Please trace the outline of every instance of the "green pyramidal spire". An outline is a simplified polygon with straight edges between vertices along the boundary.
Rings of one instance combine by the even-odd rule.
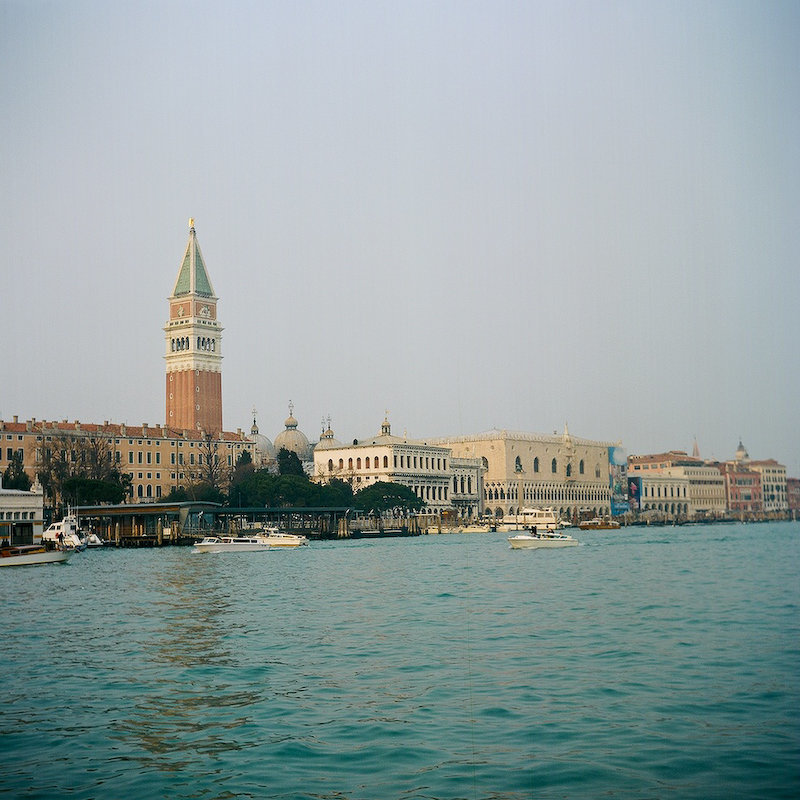
[[[173,297],[190,294],[195,294],[208,297],[215,297],[215,293],[211,284],[197,240],[193,218],[190,222],[190,232],[189,239],[181,267],[173,291]]]

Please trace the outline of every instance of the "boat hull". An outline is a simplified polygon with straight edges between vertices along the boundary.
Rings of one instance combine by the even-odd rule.
[[[261,538],[242,538],[225,537],[221,538],[208,538],[194,544],[193,548],[195,552],[206,553],[241,552],[266,552],[273,549],[265,537]]]
[[[42,548],[35,548],[29,551],[25,552],[23,548],[11,548],[0,552],[0,567],[11,566],[35,566],[58,563],[65,563],[74,551],[58,550],[46,550]]]
[[[571,537],[543,536],[517,535],[519,536],[508,537],[509,546],[513,549],[561,548],[576,546],[580,543]]]

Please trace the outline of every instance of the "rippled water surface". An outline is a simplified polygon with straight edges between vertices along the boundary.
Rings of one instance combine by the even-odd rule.
[[[76,556],[65,566],[0,569],[0,607],[4,619],[0,660],[5,697],[0,707],[0,794],[17,797],[124,798],[325,798],[371,800],[402,798],[794,798],[800,795],[800,523],[655,528],[577,534],[582,547],[550,551],[511,551],[500,533],[313,544],[301,551],[252,554],[197,554],[182,548],[88,552]]]

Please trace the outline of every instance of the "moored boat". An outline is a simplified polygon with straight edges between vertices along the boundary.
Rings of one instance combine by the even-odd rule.
[[[10,566],[41,565],[55,563],[65,563],[74,551],[70,550],[48,549],[40,545],[19,545],[0,548],[0,567]]]
[[[593,519],[581,521],[578,526],[582,530],[614,530],[620,528],[620,523],[609,518],[593,518]]]
[[[254,527],[242,530],[241,535],[254,537],[265,540],[274,548],[290,548],[304,546],[309,544],[308,538],[304,535],[291,533],[280,530],[277,526],[271,525],[262,525],[258,524]]]
[[[79,527],[77,517],[73,514],[67,514],[61,521],[52,523],[42,534],[42,544],[48,544],[63,549],[80,551],[86,548],[86,536],[83,535]]]
[[[534,528],[539,529],[555,530],[558,526],[559,520],[554,509],[550,507],[542,508],[521,508],[518,513],[505,515],[497,529],[503,531],[525,530]]]
[[[579,542],[569,535],[550,530],[538,531],[535,529],[519,533],[514,536],[508,538],[509,545],[513,549],[554,548],[577,546]]]

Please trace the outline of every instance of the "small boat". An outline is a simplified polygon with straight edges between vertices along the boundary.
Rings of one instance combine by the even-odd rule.
[[[569,535],[550,530],[546,530],[539,532],[535,529],[519,533],[512,537],[508,537],[508,541],[512,549],[555,548],[576,546],[580,543]]]
[[[309,542],[307,537],[301,534],[295,534],[280,530],[277,526],[269,525],[262,525],[257,523],[256,526],[242,531],[242,535],[247,535],[266,540],[274,548],[290,548],[302,546],[308,546]]]
[[[73,514],[67,514],[61,521],[52,523],[42,534],[42,544],[48,543],[59,548],[71,550],[81,551],[86,548],[86,537],[82,533],[79,527],[77,517]]]
[[[553,530],[559,525],[559,520],[554,509],[551,507],[541,509],[537,508],[521,508],[518,513],[504,516],[498,529],[502,531],[510,531],[532,529],[532,528]]]
[[[295,534],[283,531],[276,527],[271,526],[264,528],[261,537],[266,539],[273,548],[285,548],[290,547],[308,546],[309,542],[307,537],[301,534]]]
[[[0,548],[0,567],[10,566],[39,565],[57,563],[65,563],[74,552],[70,550],[48,549],[40,545],[19,545]]]
[[[85,540],[85,543],[88,548],[94,548],[101,547],[105,546],[105,541],[100,538],[96,533],[92,532],[88,534]]]
[[[483,525],[475,523],[473,524],[469,524],[463,527],[462,530],[463,533],[488,533],[493,531],[494,527],[488,524]]]
[[[259,536],[246,537],[242,536],[209,536],[198,542],[194,543],[193,548],[195,552],[211,553],[230,552],[257,552],[268,551],[272,549],[267,537]]]
[[[582,530],[614,530],[620,528],[620,523],[616,521],[606,518],[597,518],[581,521],[578,526]]]

